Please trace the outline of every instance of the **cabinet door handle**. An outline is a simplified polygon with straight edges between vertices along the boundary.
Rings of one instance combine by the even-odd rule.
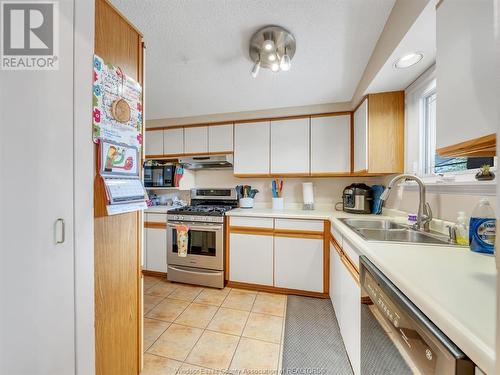
[[[65,242],[65,223],[64,219],[60,218],[58,218],[55,223],[56,243],[57,244],[61,244]],[[57,224],[60,224],[61,230],[61,235],[59,240],[58,236],[58,229],[59,225]]]

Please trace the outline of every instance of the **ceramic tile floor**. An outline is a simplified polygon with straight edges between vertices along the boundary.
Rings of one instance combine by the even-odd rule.
[[[227,288],[221,290],[168,282],[166,279],[148,276],[144,277],[144,367],[142,375],[205,375],[221,373],[241,374],[248,373],[255,373],[268,375],[277,374],[281,365],[284,323],[286,311],[286,296],[282,295]]]

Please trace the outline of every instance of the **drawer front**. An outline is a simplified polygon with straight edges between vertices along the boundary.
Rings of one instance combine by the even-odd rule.
[[[343,246],[343,237],[339,230],[332,224],[331,227],[331,233],[333,236],[338,245],[342,248]]]
[[[343,240],[342,249],[345,254],[351,261],[351,263],[355,265],[359,272],[359,255],[355,248],[349,241],[345,240]]]
[[[230,226],[239,227],[245,227],[262,228],[273,229],[274,225],[274,218],[252,217],[242,217],[230,216]]]
[[[291,230],[302,231],[309,231],[324,232],[324,220],[293,219],[275,219],[275,229]]]
[[[152,222],[165,223],[167,222],[166,215],[166,214],[149,213],[145,213],[144,221],[147,222]]]

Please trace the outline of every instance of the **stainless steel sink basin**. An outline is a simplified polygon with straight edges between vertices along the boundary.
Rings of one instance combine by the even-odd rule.
[[[350,227],[354,229],[381,229],[385,230],[392,229],[403,229],[407,228],[403,225],[395,223],[389,220],[377,220],[355,219],[350,218],[348,219],[339,219],[343,222]]]
[[[417,231],[409,228],[407,226],[395,223],[389,220],[378,220],[352,219],[339,219],[343,222],[367,241],[399,242],[404,243],[416,243],[442,245],[450,245],[450,244],[446,236]]]
[[[362,228],[355,230],[368,241],[387,241],[394,242],[415,243],[430,244],[449,245],[449,242],[444,237],[440,238],[435,235],[431,235],[423,232],[419,232],[411,229],[395,229],[391,230],[369,229]]]

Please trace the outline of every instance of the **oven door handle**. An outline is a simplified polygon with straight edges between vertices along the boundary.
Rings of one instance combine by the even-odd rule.
[[[190,230],[207,231],[215,232],[224,230],[222,225],[211,226],[213,225],[205,225],[207,226],[201,225],[193,225],[189,223],[174,223],[176,224],[171,223],[167,223],[167,227],[175,229],[176,225],[186,225]]]
[[[189,270],[182,268],[178,268],[174,266],[169,265],[168,268],[169,268],[176,271],[181,272],[189,273],[198,275],[217,274],[221,274],[222,272],[223,271],[218,271],[202,272]]]

